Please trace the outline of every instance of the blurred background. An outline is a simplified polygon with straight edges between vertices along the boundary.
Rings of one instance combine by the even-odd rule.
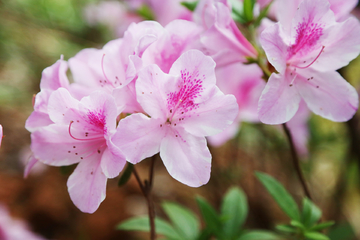
[[[113,20],[105,19],[96,12],[91,4],[99,4],[94,0],[0,0],[0,122],[4,129],[4,137],[0,152],[0,204],[8,209],[12,217],[26,221],[32,231],[48,239],[110,240],[121,239],[148,239],[147,234],[114,230],[116,225],[123,220],[134,216],[147,214],[147,205],[133,176],[125,186],[117,187],[118,178],[109,180],[106,199],[94,214],[81,213],[72,203],[67,192],[66,182],[72,168],[59,168],[40,165],[36,166],[26,180],[23,178],[24,166],[30,155],[30,134],[24,127],[26,119],[32,111],[32,97],[38,92],[42,69],[52,65],[63,53],[65,61],[84,48],[101,48],[107,41],[121,36],[126,26],[117,27],[113,25],[121,11],[109,13],[107,17],[115,16]],[[163,201],[172,201],[182,204],[199,214],[195,199],[196,194],[205,197],[218,210],[223,195],[230,186],[240,186],[248,196],[250,211],[246,224],[247,228],[273,229],[275,223],[288,222],[287,218],[254,176],[254,171],[262,171],[270,174],[284,184],[299,203],[304,196],[291,162],[291,157],[288,144],[280,127],[243,123],[240,131],[236,138],[217,148],[211,147],[213,156],[212,175],[208,184],[196,189],[188,187],[171,178],[160,160],[155,163],[154,196],[156,215],[166,218],[160,206]],[[309,132],[307,150],[302,157],[303,168],[315,202],[324,211],[324,219],[336,221],[336,225],[331,229],[330,237],[335,240],[360,239],[360,113],[347,123],[334,123],[313,115],[309,118],[307,126]],[[360,57],[339,72],[360,91]],[[145,17],[137,10],[132,10],[133,5],[121,3],[128,8],[128,18],[138,22]],[[147,179],[149,161],[144,161],[136,166],[142,178]]]

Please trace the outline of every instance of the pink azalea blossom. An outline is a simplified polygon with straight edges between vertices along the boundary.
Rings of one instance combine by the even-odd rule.
[[[111,140],[122,149],[128,161],[135,164],[159,152],[165,166],[172,177],[185,184],[193,187],[197,187],[208,182],[210,176],[211,156],[206,144],[205,136],[213,135],[219,133],[232,123],[237,114],[238,110],[235,97],[230,95],[225,95],[215,86],[216,80],[214,71],[215,65],[214,61],[197,50],[189,50],[183,54],[175,61],[168,74],[162,72],[158,65],[151,65],[140,71],[136,84],[137,99],[145,111],[150,117],[140,113],[129,116],[120,121],[116,133]]]
[[[299,155],[303,157],[307,157],[309,152],[308,151],[308,145],[307,147],[309,136],[309,130],[307,122],[308,122],[310,116],[310,112],[306,105],[304,101],[301,101],[300,104],[299,108],[297,112],[293,118],[291,120],[287,122],[287,126],[289,129],[292,136],[293,141]]]
[[[197,7],[194,12],[194,21],[205,29],[206,29],[202,35],[200,40],[203,48],[202,51],[213,58],[217,64],[217,67],[237,62],[247,62],[247,57],[256,58],[257,52],[249,41],[242,34],[231,16],[231,9],[226,0],[203,0],[199,2]]]
[[[124,3],[117,1],[103,1],[97,4],[92,3],[86,6],[84,10],[84,15],[85,19],[90,26],[94,26],[98,24],[101,24],[106,26],[113,31],[114,35],[118,37],[122,37],[125,31],[132,22],[141,22],[142,18],[131,12]]]
[[[49,98],[52,92],[56,90],[61,87],[69,88],[69,81],[66,75],[66,72],[68,67],[67,62],[63,60],[62,56],[60,60],[59,60],[51,66],[43,70],[41,79],[40,86],[41,91],[36,95],[34,105],[34,110],[27,120],[26,119],[25,127],[28,131],[32,132],[41,127],[43,127],[53,123],[49,117],[47,107]]]
[[[49,117],[55,123],[42,128],[32,133],[31,137],[32,141],[31,148],[36,158],[42,162],[49,165],[58,166],[68,165],[79,163],[74,171],[71,175],[67,183],[70,196],[75,205],[83,212],[93,213],[105,198],[107,178],[111,178],[116,177],[125,165],[125,160],[120,150],[112,143],[110,139],[116,129],[116,119],[119,113],[114,98],[103,92],[95,92],[79,101],[72,97],[68,91],[64,88],[60,88],[50,96],[48,107]]]
[[[215,69],[217,81],[217,85],[222,92],[226,94],[232,94],[236,97],[239,108],[239,113],[233,124],[220,133],[207,138],[210,144],[214,146],[219,146],[235,136],[238,131],[242,121],[251,122],[259,122],[257,110],[258,103],[261,93],[265,86],[265,82],[262,78],[263,72],[256,64],[245,65],[241,63],[233,64],[218,68]]]
[[[164,26],[176,19],[191,20],[192,18],[192,13],[185,7],[181,5],[181,2],[191,2],[191,0],[170,0],[166,1],[160,0],[146,0],[147,3],[150,8],[153,12],[155,17],[155,20]]]
[[[292,23],[291,28],[287,29],[278,23],[266,29],[262,32],[260,41],[269,61],[279,73],[271,75],[259,101],[259,117],[262,122],[269,124],[279,124],[289,121],[297,111],[302,98],[312,112],[333,121],[348,121],[358,109],[358,96],[356,90],[335,71],[346,65],[360,53],[360,26],[358,20],[351,17],[340,23],[335,21],[334,13],[330,9],[329,3],[325,0],[304,0],[299,6]]]
[[[0,239],[3,240],[45,240],[44,238],[36,234],[31,232],[27,224],[23,221],[19,219],[15,219],[11,217],[8,211],[4,206],[0,205]]]
[[[168,73],[173,63],[179,58],[181,54],[190,49],[197,48],[200,34],[203,30],[200,26],[192,22],[178,19],[173,21],[166,25],[162,34],[158,36],[156,41],[147,48],[144,52],[141,59],[143,66],[154,64],[158,65],[163,72]]]

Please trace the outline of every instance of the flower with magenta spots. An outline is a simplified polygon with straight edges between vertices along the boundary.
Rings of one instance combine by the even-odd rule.
[[[48,105],[49,118],[55,123],[42,128],[32,133],[31,137],[32,141],[31,148],[36,158],[40,161],[48,165],[59,166],[69,165],[78,163],[76,168],[69,178],[67,185],[70,196],[75,205],[83,212],[93,213],[105,198],[107,178],[113,178],[117,176],[123,168],[126,162],[122,153],[110,140],[116,129],[116,119],[119,113],[114,98],[110,95],[103,92],[95,92],[79,101],[73,98],[65,88],[60,88],[51,94]]]
[[[351,17],[343,22],[336,22],[328,1],[324,0],[304,0],[300,4],[292,21],[291,28],[285,27],[280,22],[266,29],[262,32],[260,41],[269,61],[279,73],[271,75],[260,99],[258,108],[259,118],[263,123],[272,124],[279,124],[289,121],[298,110],[302,98],[312,112],[333,121],[347,121],[354,115],[358,107],[358,95],[355,89],[335,71],[346,65],[360,53],[360,25],[357,19]]]
[[[214,69],[216,64],[211,58],[196,50],[190,50],[181,55],[173,64],[168,74],[164,73],[157,65],[151,65],[140,71],[136,84],[136,90],[137,100],[148,115],[140,113],[133,114],[121,120],[112,141],[122,150],[128,161],[134,164],[159,152],[165,166],[172,177],[185,184],[194,187],[200,186],[208,182],[211,169],[211,155],[207,146],[205,136],[213,135],[219,133],[232,123],[238,112],[238,107],[235,97],[231,95],[224,95],[215,85],[216,81]]]

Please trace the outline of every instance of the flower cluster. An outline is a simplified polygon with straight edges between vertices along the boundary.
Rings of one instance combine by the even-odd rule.
[[[250,41],[243,35],[233,17],[235,8],[239,3],[223,0],[200,0],[192,14],[174,0],[169,11],[157,10],[164,8],[163,1],[153,1],[149,3],[161,23],[154,21],[131,23],[121,38],[110,41],[101,49],[84,49],[67,61],[62,58],[43,71],[40,85],[41,91],[35,96],[34,111],[26,121],[26,127],[31,133],[33,155],[27,171],[36,161],[55,166],[78,164],[67,183],[71,199],[81,211],[93,213],[105,197],[107,179],[117,177],[127,162],[135,164],[158,153],[170,175],[177,180],[189,186],[197,187],[207,183],[210,177],[211,157],[206,138],[215,146],[220,145],[235,135],[242,121],[278,124],[290,121],[289,126],[293,132],[299,132],[298,145],[302,147],[307,135],[301,133],[308,115],[307,108],[316,114],[334,121],[345,121],[351,118],[358,109],[358,95],[354,88],[335,71],[346,65],[360,53],[360,26],[358,20],[348,16],[352,1],[309,0],[298,1],[276,0],[269,12],[278,19],[277,23],[264,19]],[[264,75],[263,52],[274,69],[271,75]],[[270,1],[259,1],[254,7],[254,15],[267,8]],[[74,81],[69,81],[66,74],[69,67]],[[343,9],[334,12],[335,6],[330,4],[338,4]]]

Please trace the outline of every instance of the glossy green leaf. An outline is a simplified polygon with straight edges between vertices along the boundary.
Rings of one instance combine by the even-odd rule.
[[[294,227],[290,225],[280,224],[281,225],[277,225],[275,228],[280,231],[282,232],[289,233],[293,233],[297,232],[297,229]]]
[[[337,225],[330,229],[328,235],[331,240],[351,240],[355,239],[355,233],[352,227],[349,223],[342,223],[338,225]]]
[[[192,12],[196,9],[198,2],[199,1],[195,1],[191,2],[180,2],[181,5],[185,7]]]
[[[323,234],[318,232],[307,232],[303,235],[307,238],[305,239],[312,240],[330,240],[330,238]]]
[[[130,178],[131,175],[134,167],[134,165],[130,163],[127,163],[127,165],[120,178],[118,182],[118,186],[121,186],[127,183]]]
[[[199,230],[200,225],[198,220],[197,218],[192,212],[185,208],[177,204],[168,202],[166,202],[161,205],[172,222],[174,226],[178,231],[183,238],[183,239],[187,239],[189,240],[194,239],[198,236],[200,231]]]
[[[221,209],[222,218],[224,218],[223,227],[224,236],[228,238],[226,239],[231,239],[238,235],[241,227],[245,221],[248,213],[248,207],[247,200],[246,196],[242,190],[236,187],[233,187],[228,191],[224,197]]]
[[[310,228],[309,230],[312,231],[320,231],[324,229],[328,228],[334,225],[336,223],[333,221],[327,221],[329,222],[324,222],[316,225]]]
[[[305,230],[305,226],[300,222],[295,220],[291,220],[290,225],[300,229]]]
[[[300,215],[298,207],[295,201],[292,197],[283,186],[282,184],[281,184],[275,179],[269,175],[264,173],[259,172],[255,172],[257,177],[265,187],[278,204],[283,211],[292,219],[295,220],[300,221]]]
[[[221,228],[222,224],[218,215],[211,205],[203,198],[201,197],[197,197],[196,200],[201,212],[203,218],[206,224],[206,227],[210,230],[211,230],[213,234],[219,237],[220,235],[221,237],[222,232]]]
[[[258,230],[259,231],[253,231],[242,234],[237,240],[279,240],[283,238],[281,238],[275,234],[271,232]]]
[[[310,200],[308,198],[304,198],[303,201],[303,206],[301,220],[302,218],[302,222],[306,227],[310,227],[312,226],[317,222],[318,222],[321,217],[322,213],[320,209]]]
[[[148,216],[142,216],[140,217],[136,217],[125,221],[119,224],[117,227],[118,230],[139,231],[149,232],[150,230],[150,225]],[[163,220],[159,218],[155,218],[155,229],[157,234],[161,234],[172,240],[184,240],[179,234],[170,224]]]

